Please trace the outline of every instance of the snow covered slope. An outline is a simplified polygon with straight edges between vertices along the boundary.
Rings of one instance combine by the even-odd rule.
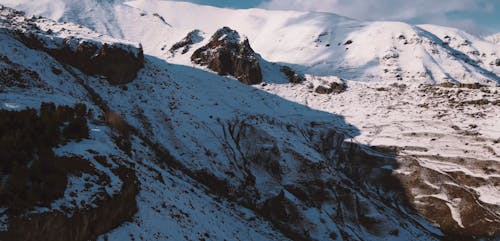
[[[491,72],[498,74],[500,70],[489,65],[500,54],[497,46],[459,30],[430,25],[416,26],[393,22],[361,22],[332,14],[285,11],[268,11],[259,9],[241,10],[220,9],[186,3],[163,1],[132,1],[125,4],[162,16],[173,29],[186,30],[199,29],[210,34],[219,28],[226,25],[248,36],[255,50],[269,61],[295,65],[304,72],[319,75],[337,75],[347,79],[370,80],[382,80],[391,79],[398,75],[403,79],[409,81],[426,81],[431,83],[447,81],[493,83],[500,81]],[[163,40],[170,47],[172,40],[162,36]],[[148,42],[148,39],[135,39],[141,42]],[[183,13],[193,13],[188,16]]]
[[[332,14],[283,11],[221,9],[179,2],[157,1],[54,1],[50,8],[39,8],[29,1],[1,1],[35,13],[43,13],[63,21],[73,21],[95,30],[103,36],[68,23],[68,36],[90,36],[98,42],[108,42],[106,34],[142,44],[145,55],[144,67],[133,82],[110,86],[105,77],[87,75],[40,50],[29,49],[8,33],[2,35],[10,44],[1,45],[6,56],[22,53],[16,64],[40,73],[41,79],[28,90],[9,87],[0,97],[3,106],[35,106],[40,100],[85,101],[103,115],[110,111],[123,117],[133,130],[130,138],[132,155],[128,157],[117,149],[112,151],[133,163],[141,188],[136,200],[138,209],[133,219],[98,239],[107,240],[139,239],[150,240],[221,240],[225,239],[260,240],[436,240],[440,239],[465,240],[494,235],[500,223],[498,184],[500,173],[500,126],[499,68],[497,62],[500,48],[491,42],[456,29],[429,25],[415,26],[394,22],[361,22]],[[253,49],[261,56],[264,83],[257,86],[245,86],[230,77],[221,77],[203,67],[191,64],[190,57],[195,50],[207,44],[213,33],[223,26],[228,26],[247,36]],[[196,39],[184,54],[169,49],[196,28]],[[300,74],[305,74],[303,83],[289,83],[280,71],[280,65],[286,65]],[[333,82],[346,83],[347,91],[320,94],[315,89]],[[48,71],[53,64],[71,81],[65,82]],[[32,55],[51,61],[33,61]],[[112,133],[105,132],[105,138],[112,139]],[[42,23],[41,30],[52,36]],[[56,24],[44,19],[35,22]],[[53,86],[46,91],[40,85]],[[128,42],[125,46],[140,46]]]
[[[373,172],[361,163],[345,165],[340,159],[350,158],[350,152],[344,151],[344,135],[356,135],[356,128],[347,125],[340,116],[314,110],[220,76],[188,67],[169,64],[153,56],[146,56],[145,65],[135,80],[128,84],[110,85],[105,76],[88,76],[60,59],[49,49],[28,47],[24,34],[44,34],[40,29],[51,21],[43,19],[21,21],[20,13],[2,7],[2,44],[0,50],[2,60],[10,70],[27,69],[34,71],[38,85],[29,86],[5,85],[0,96],[2,108],[18,110],[28,107],[36,108],[41,101],[53,101],[60,105],[84,101],[92,110],[89,121],[93,133],[88,140],[77,141],[54,151],[59,155],[76,155],[86,159],[93,167],[109,173],[116,166],[124,166],[136,176],[135,189],[119,192],[136,201],[114,199],[109,204],[101,202],[79,208],[71,206],[73,198],[86,201],[85,187],[93,178],[72,178],[68,188],[68,195],[45,209],[18,214],[2,206],[2,239],[49,240],[85,240],[98,237],[103,240],[143,239],[148,240],[190,240],[205,239],[284,240],[288,238],[299,239],[324,240],[333,237],[355,240],[382,240],[389,235],[402,241],[418,235],[434,241],[442,233],[417,215],[402,201],[394,199],[392,204],[379,201],[376,192],[387,192],[388,197],[400,195],[397,190],[386,189],[378,180],[387,174],[372,173],[373,190],[362,185],[371,181],[356,182],[345,175],[352,165],[360,165],[355,169]],[[131,204],[129,211],[138,210],[135,214],[116,223],[114,210],[118,210]],[[63,230],[44,228],[53,215],[67,225]],[[69,31],[74,38],[83,38],[79,30]],[[99,226],[86,229],[80,222]],[[45,30],[46,41],[50,41],[51,31]],[[119,124],[120,116],[131,125]],[[58,210],[58,203],[71,203]],[[122,177],[122,184],[134,179]],[[107,38],[94,40],[104,44]],[[108,225],[120,226],[112,231]],[[26,32],[19,36],[19,28]],[[352,200],[360,203],[352,207]],[[360,174],[352,173],[353,178]]]
[[[430,25],[416,26],[394,22],[361,22],[332,14],[285,11],[268,11],[259,9],[239,10],[222,9],[172,1],[152,1],[139,0],[114,5],[97,1],[86,1],[83,5],[68,1],[59,19],[72,21],[85,25],[103,33],[143,43],[147,52],[156,56],[168,55],[168,48],[181,39],[190,31],[198,29],[210,35],[223,26],[228,26],[248,36],[253,48],[267,60],[292,65],[302,72],[317,75],[336,75],[346,79],[373,81],[399,80],[430,83],[455,82],[478,83],[494,85],[499,82],[500,67],[493,65],[500,55],[498,46],[488,41],[456,29]],[[38,13],[38,9],[29,7],[32,13]],[[16,6],[26,6],[17,2]]]

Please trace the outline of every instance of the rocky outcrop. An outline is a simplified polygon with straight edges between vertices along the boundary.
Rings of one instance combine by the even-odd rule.
[[[169,51],[173,54],[180,49],[182,49],[181,54],[186,54],[191,48],[193,44],[201,42],[204,39],[201,35],[201,31],[196,29],[188,33],[186,37],[185,37],[180,41],[176,43],[171,47]]]
[[[144,64],[144,57],[142,47],[138,48],[119,44],[109,43],[102,43],[89,40],[85,40],[74,37],[63,39],[61,45],[56,47],[47,45],[41,38],[41,35],[30,32],[18,33],[22,42],[31,48],[41,50],[47,53],[61,62],[68,64],[77,68],[86,74],[93,75],[100,75],[106,77],[111,85],[115,85],[128,83],[134,80],[137,76],[139,70],[143,68]]]
[[[65,214],[59,211],[14,217],[9,219],[9,229],[5,232],[0,232],[0,240],[11,241],[15,240],[36,241],[64,241],[71,240],[78,241],[95,240],[98,236],[111,230],[124,222],[131,220],[132,216],[136,213],[137,207],[135,198],[139,191],[138,181],[133,170],[127,168],[123,166],[112,171],[124,182],[120,192],[108,198],[97,203],[97,207],[84,210],[76,210],[70,218]]]
[[[2,139],[0,143],[0,175],[8,177],[0,186],[0,206],[2,210],[0,224],[0,240],[22,240],[59,241],[70,240],[81,241],[92,240],[131,219],[137,210],[136,197],[139,191],[139,186],[135,171],[132,168],[133,164],[125,165],[127,160],[116,156],[107,157],[87,148],[88,153],[94,154],[94,160],[99,162],[99,166],[81,155],[72,154],[56,155],[57,151],[52,149],[65,146],[68,142],[77,143],[84,140],[92,143],[88,122],[90,111],[85,104],[77,104],[73,107],[61,105],[57,106],[53,103],[42,103],[39,110],[29,109],[18,111],[0,110],[0,116]]]
[[[495,65],[498,66],[500,66],[500,59],[496,59],[495,61]]]
[[[324,78],[319,78],[313,77],[313,86],[315,86],[315,92],[319,94],[338,94],[343,92],[347,90],[347,86],[343,80],[339,78],[334,77]]]
[[[292,83],[296,84],[301,83],[305,81],[305,77],[301,75],[296,73],[294,70],[287,66],[282,66],[280,69],[281,72],[285,74],[285,75],[291,84]]]
[[[419,162],[420,157],[435,162],[447,162],[450,166],[458,163],[472,173],[479,171],[486,174],[499,169],[500,165],[492,160],[482,160],[458,157],[445,157],[437,155],[419,156],[406,156],[402,153],[403,164],[400,168],[401,172],[398,176],[409,194],[410,200],[421,215],[440,227],[450,238],[449,240],[498,240],[500,220],[498,214],[499,210],[498,205],[491,203],[487,199],[481,198],[479,190],[483,187],[497,186],[500,178],[492,177],[487,178],[458,171],[439,171],[431,169]],[[496,238],[489,239],[486,237],[496,237]],[[493,188],[491,192],[495,192]]]
[[[223,27],[216,32],[211,38],[208,44],[196,50],[191,57],[191,60],[195,63],[205,66],[221,75],[229,75],[237,78],[240,82],[251,85],[262,82],[262,73],[258,57],[251,47],[247,38],[241,38],[238,32],[227,27]]]
[[[322,86],[318,86],[317,88],[316,86],[315,92],[319,94],[331,94],[333,91],[333,89],[329,87]]]

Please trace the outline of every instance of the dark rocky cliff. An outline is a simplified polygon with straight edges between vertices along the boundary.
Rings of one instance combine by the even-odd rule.
[[[41,40],[32,32],[18,32],[20,40],[30,48],[38,49],[46,52],[58,60],[73,66],[85,73],[91,75],[101,75],[108,78],[109,83],[113,85],[124,84],[128,83],[134,80],[137,76],[138,71],[144,67],[144,57],[142,48],[130,50],[121,46],[111,44],[80,40],[70,39],[64,39],[61,46],[55,48],[46,46],[45,42]],[[76,47],[71,46],[76,40],[78,43]]]

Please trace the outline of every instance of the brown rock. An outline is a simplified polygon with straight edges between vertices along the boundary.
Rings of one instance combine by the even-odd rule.
[[[136,197],[139,191],[139,184],[136,176],[133,170],[122,166],[112,171],[124,182],[119,193],[99,202],[95,208],[76,210],[71,217],[59,211],[53,211],[45,213],[39,213],[26,216],[21,215],[9,218],[9,230],[0,232],[0,240],[51,241],[63,241],[72,240],[76,241],[95,240],[98,236],[108,232],[125,222],[131,220],[137,209]]]
[[[251,85],[262,82],[262,73],[258,58],[256,54],[251,47],[247,38],[242,41],[238,32],[227,27],[223,27],[216,32],[211,38],[210,42],[206,45],[195,51],[191,58],[194,63],[206,66],[220,75],[230,75],[238,79],[240,82]]]
[[[305,80],[304,76],[298,74],[288,66],[282,66],[280,69],[280,71],[284,73],[288,79],[290,83],[292,83],[296,84],[304,82]]]
[[[340,93],[344,92],[346,89],[347,88],[345,84],[333,82],[328,86],[321,85],[316,88],[315,91],[316,93],[321,94],[325,94]]]
[[[27,33],[19,33],[19,37],[22,42],[30,48],[40,50],[46,52],[60,62],[68,64],[77,68],[86,74],[93,75],[101,75],[107,77],[110,84],[115,85],[128,83],[134,80],[137,76],[138,71],[144,66],[144,57],[142,47],[136,49],[132,46],[117,46],[105,43],[101,45],[100,43],[87,41],[81,41],[74,49],[70,45],[72,39],[65,39],[62,45],[55,48],[46,46],[45,42],[38,38],[39,34]]]

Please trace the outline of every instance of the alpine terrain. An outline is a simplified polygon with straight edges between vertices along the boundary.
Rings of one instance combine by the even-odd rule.
[[[39,0],[0,0],[0,181],[0,241],[173,240],[500,240],[500,36],[477,36],[458,29],[433,25],[412,25],[401,22],[365,22],[329,13],[253,9],[239,10],[160,0]]]

